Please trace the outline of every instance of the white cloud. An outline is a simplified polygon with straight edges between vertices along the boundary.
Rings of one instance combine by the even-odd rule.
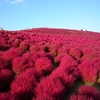
[[[20,3],[24,1],[25,0],[15,0],[11,2],[11,4]]]

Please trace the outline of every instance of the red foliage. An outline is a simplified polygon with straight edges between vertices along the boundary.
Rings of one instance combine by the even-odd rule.
[[[15,47],[19,47],[19,45],[21,41],[20,39],[15,39],[13,43],[12,41],[12,46]]]
[[[52,48],[56,48],[57,50],[61,48],[62,47],[62,43],[61,43],[58,41],[57,41],[53,44]]]
[[[84,62],[78,66],[80,72],[83,79],[86,84],[94,84],[95,83],[97,79],[97,75],[98,71],[89,61],[86,61]]]
[[[63,98],[63,97],[65,93],[65,89],[61,81],[57,78],[49,77],[45,77],[47,78],[43,78],[40,82],[41,83],[38,83],[35,89],[35,94],[38,99],[39,94],[40,95],[44,95],[43,96],[47,95],[55,97],[56,99],[60,99]]]
[[[77,95],[73,94],[73,96],[72,94],[68,100],[96,100],[91,97],[89,98],[88,96],[84,95]]]
[[[74,83],[75,79],[75,76],[74,78],[73,73],[69,73],[69,70],[68,69],[64,69],[60,67],[58,67],[58,68],[54,70],[51,74],[51,77],[58,78],[60,79],[65,87],[65,88],[68,93],[71,89]]]
[[[59,51],[55,48],[50,51],[56,58],[58,52]]]
[[[0,100],[22,100],[20,98],[15,95],[13,95],[8,92],[6,93],[0,93]]]
[[[35,52],[33,57],[32,58],[34,62],[39,58],[42,57],[46,57],[51,59],[51,55],[50,55],[46,53],[42,50]],[[32,53],[33,54],[31,51],[30,55]]]
[[[2,50],[5,51],[10,49],[11,47],[11,45],[9,44],[5,44],[7,45],[3,45]]]
[[[16,80],[11,83],[11,93],[14,94],[12,93],[16,94],[16,95],[24,100],[26,99],[26,100],[30,99],[29,100],[33,97],[33,90],[35,87],[37,82],[34,69],[32,68],[30,69],[28,69],[17,77]]]
[[[72,57],[67,54],[62,58],[62,59],[60,63],[60,67],[61,66],[73,65],[77,65],[77,61]]]
[[[81,95],[86,95],[90,98],[91,97],[95,100],[100,100],[100,92],[97,90],[98,89],[92,86],[88,86],[84,85],[80,87],[79,86],[78,93]]]
[[[54,59],[55,63],[60,63],[61,59],[64,57],[65,53],[61,54],[59,54],[56,58],[55,56],[55,61]]]
[[[0,56],[2,56],[3,55],[3,51],[0,51]]]
[[[98,57],[93,59],[92,59],[91,63],[99,72],[100,74],[100,58]]]
[[[100,85],[100,58],[96,58],[92,59],[91,63],[98,71],[98,80],[97,81]]]
[[[81,86],[82,84],[86,84],[95,86],[99,87],[100,81],[100,47],[99,49],[100,43],[100,35],[95,32],[86,31],[82,31],[63,29],[35,28],[33,29],[27,30],[13,31],[9,31],[1,30],[0,33],[0,93],[0,100],[54,100],[61,100],[65,99],[65,93],[67,93],[68,98],[68,100],[100,100],[99,94],[100,94],[98,90],[95,88],[91,86]],[[77,91],[78,86],[80,86],[78,90],[79,91],[74,94],[69,94],[72,92]]]
[[[0,50],[3,50],[3,46],[4,45],[0,44]]]
[[[11,82],[13,81],[14,75],[12,71],[7,69],[2,69],[0,72],[0,92],[3,92],[8,90]]]
[[[21,54],[19,50],[15,48],[10,48],[10,49],[4,52],[3,55],[2,55],[5,60],[10,61],[13,59],[15,58],[13,57],[17,57],[22,55]]]
[[[88,48],[83,49],[83,55],[82,59],[87,59],[92,60],[92,59],[100,57],[100,56],[98,51],[93,49],[93,47],[91,48],[88,47]]]
[[[9,68],[8,63],[1,55],[0,57],[0,70],[4,69]]]
[[[72,48],[69,52],[70,56],[71,55],[76,59],[80,59],[82,56],[83,55],[80,49],[76,48]]]
[[[54,68],[51,60],[46,57],[40,57],[42,58],[38,58],[35,62],[35,67],[38,72],[46,74],[45,73],[47,73],[47,74],[50,73]]]
[[[63,65],[58,67],[60,68],[60,69],[67,72],[69,74],[73,74],[74,77],[77,78],[81,75],[80,74],[78,67],[75,65],[69,65],[63,66]]]
[[[7,42],[5,38],[0,38],[0,44],[5,45],[7,44]]]
[[[19,48],[23,51],[21,52],[26,52],[29,48],[29,43],[24,41],[20,43]]]
[[[41,94],[36,98],[31,99],[34,100],[57,100],[55,98],[51,96],[46,94],[42,95]]]
[[[59,49],[58,50],[58,55],[65,53],[65,54],[69,52],[69,49],[65,46],[64,45]]]
[[[40,48],[36,45],[32,45],[31,47],[30,45],[29,51],[36,52],[40,50]]]
[[[22,57],[17,57],[13,59],[12,64],[12,69],[16,74],[17,75],[18,75],[24,71],[28,68],[30,68],[30,66],[28,64],[28,59],[26,59]]]

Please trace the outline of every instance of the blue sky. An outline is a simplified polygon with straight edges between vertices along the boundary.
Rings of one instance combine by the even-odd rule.
[[[81,30],[79,29],[94,31],[100,32],[100,0],[0,0],[0,28],[2,28],[8,30],[17,30],[29,28],[43,27],[58,28],[76,29]]]

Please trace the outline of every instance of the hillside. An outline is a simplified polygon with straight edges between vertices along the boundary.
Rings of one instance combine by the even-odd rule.
[[[0,100],[100,100],[100,33],[88,31],[78,30],[62,29],[48,28],[32,28],[34,29],[30,29],[15,31],[0,30]]]

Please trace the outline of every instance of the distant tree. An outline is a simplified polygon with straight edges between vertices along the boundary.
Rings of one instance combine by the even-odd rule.
[[[5,30],[2,28],[0,28],[0,30]]]
[[[87,28],[85,31],[88,32]]]
[[[82,31],[83,31],[83,29],[79,30]]]

